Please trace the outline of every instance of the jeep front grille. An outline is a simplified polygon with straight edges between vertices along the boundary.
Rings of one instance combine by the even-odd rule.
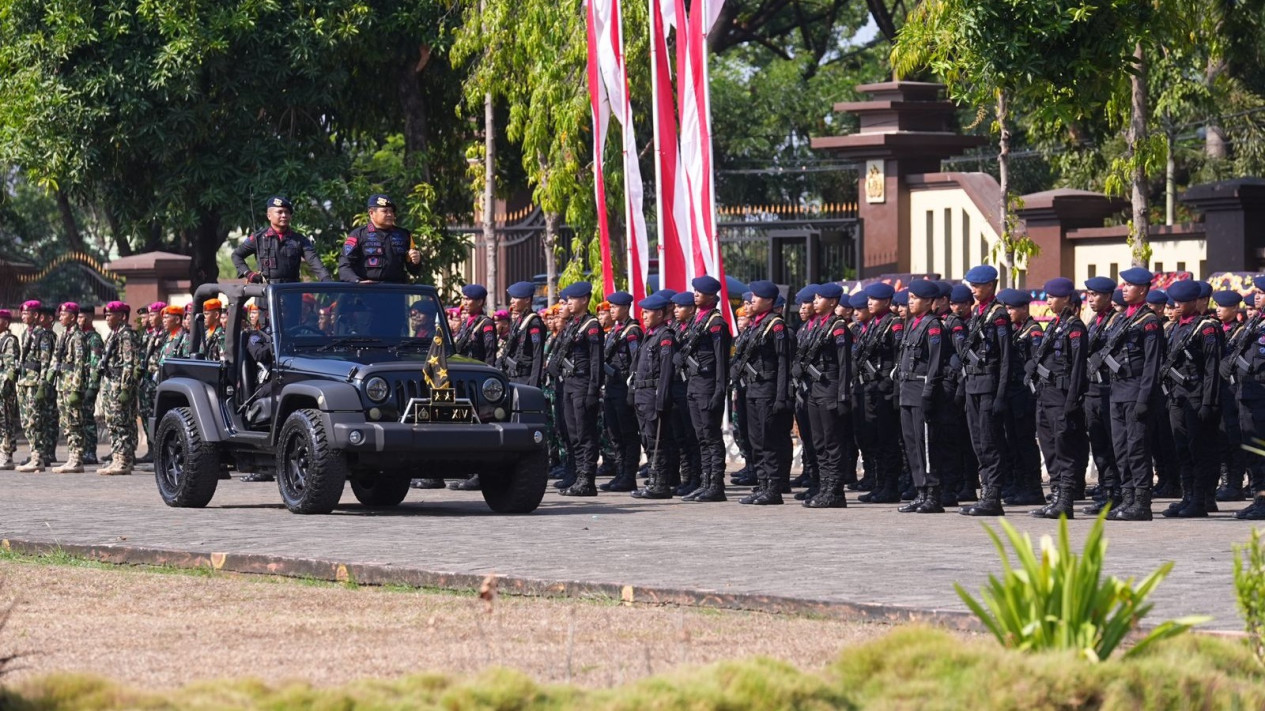
[[[402,378],[394,382],[394,399],[397,411],[403,412],[410,400],[414,398],[424,398],[429,397],[429,388],[422,377],[415,378]],[[458,398],[469,398],[467,383],[462,380],[457,380],[452,383]]]

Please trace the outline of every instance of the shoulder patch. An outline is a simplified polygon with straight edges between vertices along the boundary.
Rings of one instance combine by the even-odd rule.
[[[494,326],[490,325],[486,325],[483,329],[484,332],[490,332],[494,330]]]
[[[1206,335],[1214,335],[1215,333],[1215,329],[1211,327],[1208,327],[1203,329],[1203,334]]]
[[[710,328],[710,332],[713,333],[719,333],[721,329],[721,325],[715,325]]]
[[[1081,336],[1081,331],[1077,330],[1074,330],[1069,333],[1069,338],[1074,339],[1079,339]]]
[[[1005,326],[1009,324],[1009,320],[1005,318],[999,318],[995,320],[995,325],[1000,327],[1001,326]]]
[[[772,330],[779,333],[784,331],[784,325],[780,322],[773,325]]]
[[[1149,331],[1153,331],[1157,329],[1157,325],[1155,321],[1149,321],[1145,323],[1144,329],[1149,332]]]
[[[635,331],[627,333],[626,340],[631,341],[637,341],[639,338],[639,334]]]
[[[928,328],[928,335],[937,335],[941,334],[942,329],[938,327]]]
[[[897,322],[892,325],[892,331],[897,332],[902,331],[904,327],[904,323]]]
[[[672,345],[672,339],[669,338],[665,338],[660,341],[660,347],[667,347]]]
[[[599,327],[594,326],[589,328],[587,332],[588,336],[594,336],[599,335],[600,331]]]

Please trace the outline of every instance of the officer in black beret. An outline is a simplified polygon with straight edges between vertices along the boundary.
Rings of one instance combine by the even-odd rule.
[[[305,261],[317,281],[332,281],[331,276],[319,258],[312,240],[301,233],[290,229],[292,205],[288,198],[279,195],[268,198],[265,209],[270,226],[247,237],[232,253],[231,257],[239,278],[244,278],[249,283],[286,283],[300,281],[300,264]],[[251,270],[244,260],[250,255],[255,255],[258,266],[258,270]]]
[[[655,293],[639,302],[644,320],[644,343],[634,355],[631,398],[637,414],[642,444],[649,463],[648,485],[631,493],[634,498],[657,499],[670,499],[674,494],[668,478],[668,469],[674,467],[678,453],[675,440],[665,429],[666,421],[672,406],[671,383],[674,379],[673,357],[676,349],[675,332],[665,323],[672,304],[660,293]]]
[[[613,450],[611,461],[616,472],[611,481],[602,484],[599,488],[604,491],[629,492],[636,489],[636,479],[641,451],[637,416],[630,398],[629,382],[636,354],[642,345],[643,337],[642,327],[629,311],[634,299],[630,293],[619,291],[608,295],[607,300],[611,308],[612,325],[605,337],[603,353],[604,383],[602,404],[603,426]]]
[[[454,349],[456,353],[495,366],[498,350],[495,324],[484,312],[487,294],[486,288],[478,284],[468,284],[462,287],[461,311],[463,315],[462,326],[454,336]]]
[[[421,265],[421,253],[415,248],[411,232],[396,225],[395,205],[387,195],[375,194],[370,197],[367,204],[369,223],[352,231],[345,240],[339,259],[338,276],[341,281],[367,283],[382,282],[407,283],[410,275],[415,276],[419,274]]]
[[[507,288],[511,318],[510,329],[500,361],[500,367],[511,381],[539,388],[542,384],[544,364],[544,349],[548,331],[540,316],[531,308],[536,286],[530,282],[518,282]]]
[[[1055,497],[1048,505],[1031,512],[1032,516],[1056,519],[1062,516],[1074,518],[1073,503],[1078,494],[1080,463],[1086,460],[1088,444],[1084,400],[1087,389],[1087,350],[1088,330],[1071,304],[1076,290],[1071,279],[1059,277],[1046,282],[1045,291],[1054,319],[1047,324],[1044,334],[1031,359],[1026,382],[1036,394],[1038,435]]]
[[[597,419],[604,372],[602,367],[603,331],[597,320],[588,310],[591,299],[591,283],[577,282],[565,288],[561,295],[566,302],[568,318],[555,348],[559,349],[561,356],[554,366],[553,375],[559,378],[563,386],[563,412],[568,440],[568,451],[574,460],[577,472],[576,482],[561,492],[565,496],[595,497],[598,492],[595,482],[598,453]]]
[[[790,381],[791,356],[793,345],[784,320],[774,310],[780,291],[771,281],[761,280],[749,284],[753,295],[751,328],[754,333],[741,361],[736,364],[739,375],[745,382],[752,456],[758,482],[756,491],[739,501],[744,504],[759,505],[783,505],[782,491],[789,486],[788,467],[791,455],[789,432],[792,425],[794,397]]]
[[[681,347],[687,379],[687,402],[690,422],[696,435],[700,452],[701,486],[694,492],[687,492],[684,499],[705,502],[724,501],[725,450],[721,426],[724,411],[731,335],[729,328],[717,307],[721,284],[716,278],[705,275],[692,280],[692,297],[696,312],[691,323],[682,325]]]

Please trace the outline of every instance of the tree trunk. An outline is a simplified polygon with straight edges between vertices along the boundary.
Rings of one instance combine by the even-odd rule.
[[[1166,225],[1171,226],[1175,221],[1176,163],[1175,159],[1176,141],[1177,136],[1176,128],[1170,124],[1166,131],[1167,149],[1165,183],[1165,213]]]
[[[431,47],[424,45],[419,48],[418,59],[406,59],[400,69],[397,88],[401,108],[404,115],[405,165],[409,169],[417,168],[420,172],[420,178],[427,182],[431,181],[430,161],[418,161],[419,156],[423,156],[428,145],[428,122],[427,107],[421,80],[421,73],[431,59]]]
[[[1131,116],[1128,134],[1128,152],[1131,164],[1132,242],[1132,265],[1136,267],[1146,267],[1149,261],[1149,248],[1147,244],[1149,232],[1149,210],[1146,173],[1144,162],[1139,153],[1146,138],[1147,106],[1145,54],[1142,46],[1139,42],[1135,47],[1136,72],[1131,75]]]
[[[485,140],[485,167],[483,205],[483,235],[486,252],[486,276],[488,295],[486,306],[490,310],[495,309],[500,291],[498,284],[497,264],[498,260],[498,241],[494,222],[495,216],[495,127],[493,98],[490,92],[485,95],[485,124],[484,128]]]
[[[1000,220],[1002,256],[1002,268],[998,270],[1001,278],[1001,286],[1008,286],[1011,281],[1014,260],[1013,237],[1010,233],[1009,204],[1009,174],[1010,130],[1008,120],[1008,105],[1006,93],[1002,90],[998,95],[996,112],[999,128],[999,147],[998,162],[1000,202],[998,215]]]
[[[109,227],[111,236],[117,252],[120,257],[130,256],[133,252],[128,236],[124,233],[117,215],[107,204],[104,209],[105,218]],[[103,244],[102,250],[108,255],[108,245]]]
[[[555,252],[557,242],[558,228],[562,218],[561,214],[554,212],[546,212],[544,216],[545,220],[545,229],[544,246],[547,283],[547,303],[552,305],[555,297],[556,269]]]
[[[1214,114],[1205,126],[1205,156],[1215,161],[1223,160],[1228,157],[1227,142],[1224,130]],[[1210,90],[1217,79],[1228,67],[1223,57],[1214,56],[1209,59],[1205,74],[1206,83]]]
[[[86,251],[82,236],[73,213],[73,210],[67,195],[63,190],[59,189],[54,192],[68,246],[73,250],[81,252]]]
[[[190,244],[190,255],[192,259],[190,266],[190,277],[193,289],[202,284],[218,281],[219,269],[216,255],[228,234],[221,229],[219,215],[215,213],[200,213],[198,224],[186,235]]]

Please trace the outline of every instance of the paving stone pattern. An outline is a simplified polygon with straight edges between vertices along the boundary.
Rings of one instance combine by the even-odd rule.
[[[686,589],[730,594],[786,596],[821,602],[894,605],[931,610],[965,610],[952,587],[956,580],[974,592],[999,568],[996,552],[978,520],[953,514],[933,515],[897,514],[895,505],[852,504],[845,510],[807,510],[796,504],[760,508],[737,505],[738,487],[729,487],[731,502],[715,504],[634,500],[626,494],[602,494],[594,499],[571,499],[549,492],[538,512],[521,517],[491,514],[477,492],[413,491],[396,511],[370,512],[357,504],[348,486],[338,510],[328,516],[297,516],[283,509],[275,484],[222,481],[210,506],[201,510],[168,508],[161,502],[150,472],[121,477],[0,472],[0,538],[68,544],[133,546],[210,553],[260,554],[396,566],[447,573],[512,575],[535,579]],[[1232,545],[1248,539],[1251,523],[1234,520],[1231,512],[1247,504],[1234,502],[1209,519],[1108,524],[1110,573],[1141,578],[1166,559],[1176,561],[1173,572],[1157,591],[1152,621],[1192,613],[1213,615],[1212,629],[1241,629],[1233,592]],[[1028,518],[1025,509],[1013,508],[1007,519],[1034,538],[1057,532],[1057,522]],[[1092,521],[1079,518],[1072,522],[1074,543],[1079,546]]]

